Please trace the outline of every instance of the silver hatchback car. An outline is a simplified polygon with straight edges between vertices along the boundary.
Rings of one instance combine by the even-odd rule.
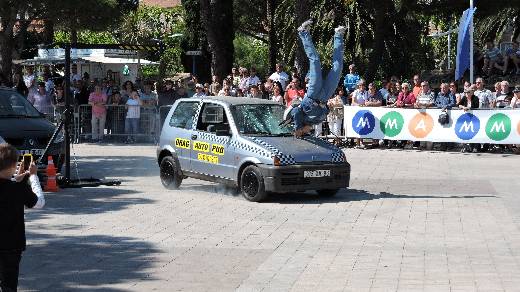
[[[314,190],[319,194],[325,196],[333,196],[342,188],[349,187],[350,173],[350,166],[343,151],[335,146],[321,139],[309,136],[295,139],[290,128],[280,126],[286,107],[274,102],[260,99],[229,97],[208,97],[203,99],[197,98],[179,99],[172,107],[167,116],[162,129],[157,154],[162,184],[169,189],[178,189],[183,179],[189,177],[225,184],[237,188],[247,200],[258,202],[266,198],[269,193],[281,193]]]

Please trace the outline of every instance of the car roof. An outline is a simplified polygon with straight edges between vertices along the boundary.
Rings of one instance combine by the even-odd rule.
[[[281,104],[271,100],[270,100],[255,98],[242,97],[220,96],[206,96],[208,97],[200,98],[193,98],[181,99],[185,101],[193,100],[200,101],[200,100],[207,101],[218,101],[224,103],[228,105],[235,105],[258,104],[268,104],[279,105]]]
[[[2,90],[15,91],[15,89],[13,88],[8,87],[4,86],[0,86],[0,90]]]

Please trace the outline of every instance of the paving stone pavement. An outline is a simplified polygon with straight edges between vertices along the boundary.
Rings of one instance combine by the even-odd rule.
[[[122,179],[122,186],[63,190],[58,193],[47,194],[47,206],[42,210],[28,210],[26,216],[28,246],[21,263],[20,288],[24,291],[371,291],[520,291],[520,179],[520,156],[491,154],[471,154],[390,150],[346,150],[352,169],[351,188],[330,199],[324,199],[312,194],[297,193],[271,197],[267,203],[250,203],[215,184],[189,179],[184,181],[180,191],[167,191],[160,184],[154,146],[75,145],[79,176]]]

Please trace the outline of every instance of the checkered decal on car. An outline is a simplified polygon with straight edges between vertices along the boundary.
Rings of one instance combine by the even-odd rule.
[[[278,155],[277,155],[280,159],[280,164],[283,165],[293,165],[297,163],[292,155],[288,155],[280,154]]]
[[[230,145],[231,146],[235,147],[235,148],[247,151],[266,157],[270,158],[274,155],[272,153],[258,147],[256,147],[247,143],[243,143],[235,141],[232,141]]]
[[[334,153],[332,155],[331,161],[334,163],[342,163],[346,162],[345,156],[342,151]]]
[[[199,138],[206,141],[211,142],[222,144],[226,144],[228,143],[230,138],[225,136],[217,136],[214,134],[209,133],[200,131],[197,131],[198,138]]]
[[[200,101],[194,116],[192,117],[198,117],[203,105],[202,101],[201,103]],[[192,126],[192,130],[196,131],[197,123],[199,121],[193,121]]]
[[[341,149],[340,149],[334,145],[325,140],[315,137],[302,137],[301,139],[328,149],[335,152],[331,155],[331,162],[334,163],[342,163],[346,162],[345,156],[344,155]]]
[[[286,155],[284,154],[278,149],[274,146],[260,139],[254,137],[250,137],[249,139],[258,144],[266,148],[270,151],[272,152],[272,156],[276,155],[276,156],[280,158],[280,161],[281,165],[292,165],[296,163],[294,157],[291,155]]]

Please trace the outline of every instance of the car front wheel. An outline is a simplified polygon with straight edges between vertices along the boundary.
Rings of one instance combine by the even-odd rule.
[[[168,189],[174,190],[178,189],[182,182],[182,178],[180,166],[176,159],[170,156],[167,156],[162,159],[160,166],[160,175],[161,181],[164,187]]]
[[[267,195],[265,188],[263,176],[258,168],[258,167],[251,165],[245,168],[241,175],[240,184],[240,190],[245,199],[249,201],[255,202],[259,202],[265,199]]]

